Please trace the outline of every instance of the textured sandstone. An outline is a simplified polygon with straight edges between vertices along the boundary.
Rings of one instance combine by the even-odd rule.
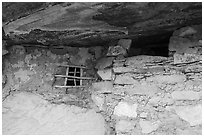
[[[116,75],[116,77],[114,83],[115,84],[138,84],[138,80],[136,80],[134,79],[132,74],[130,73],[125,73],[127,74]]]
[[[167,59],[166,57],[156,56],[152,56],[140,55],[138,56],[130,57],[126,59],[125,65],[134,67],[139,68],[141,68],[145,66],[145,63],[152,63],[166,61]]]
[[[113,78],[113,76],[112,69],[104,69],[102,70],[98,70],[97,73],[103,80],[112,80]]]
[[[118,41],[118,45],[119,45],[126,49],[127,50],[129,50],[131,45],[132,41],[131,39],[121,39]]]
[[[153,123],[149,121],[144,120],[140,120],[139,122],[140,126],[142,129],[142,133],[147,134],[152,132],[158,129],[160,124],[160,123],[161,122],[157,121]]]
[[[51,104],[37,96],[30,93],[25,93],[24,92],[8,97],[3,103],[3,117],[2,128],[3,134],[15,134],[44,135],[42,134],[51,135],[65,135],[96,134],[105,134],[105,122],[102,116],[98,114],[93,110],[89,110],[87,111],[78,107],[74,106],[69,106],[61,104],[62,105],[55,105]]]
[[[99,95],[92,94],[91,97],[93,101],[98,107],[101,112],[103,110],[103,106],[104,104],[105,98],[103,94],[99,96]]]
[[[173,99],[176,100],[198,100],[202,98],[202,94],[200,92],[188,91],[175,91],[171,94]]]
[[[186,80],[186,76],[182,74],[174,74],[170,75],[156,75],[152,77],[147,78],[147,81],[149,81],[157,83],[161,83],[176,84],[182,82],[184,82]]]
[[[113,83],[110,81],[101,81],[103,82],[98,82],[92,83],[92,86],[93,90],[99,93],[111,93],[113,88]]]
[[[201,124],[202,124],[202,106],[203,105],[199,104],[195,106],[176,106],[175,109],[176,112],[179,117],[184,120],[188,122],[189,122],[190,126],[195,126]]]
[[[102,58],[98,60],[96,65],[95,68],[101,70],[99,69],[104,69],[111,66],[113,62],[114,58],[115,57],[109,57],[105,58]]]
[[[116,121],[115,129],[116,127],[116,132],[119,133],[129,132],[134,129],[135,123],[133,121],[121,120],[117,122]]]
[[[119,102],[119,104],[115,107],[114,111],[114,115],[118,116],[119,117],[123,117],[123,116],[132,118],[136,118],[137,116],[137,106],[139,105],[135,104],[130,104],[126,102]]]

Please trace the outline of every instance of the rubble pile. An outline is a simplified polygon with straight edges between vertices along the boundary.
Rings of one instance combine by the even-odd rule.
[[[101,77],[102,81],[91,84],[93,89],[92,97],[96,105],[97,110],[103,114],[107,123],[109,123],[113,134],[125,135],[144,134],[152,134],[156,135],[165,134],[202,134],[202,86],[202,55],[201,24],[200,26],[186,27],[175,31],[170,39],[169,47],[170,57],[150,56],[143,55],[131,57],[125,57],[125,52],[116,47],[116,53],[112,54],[109,53],[108,56],[103,58],[103,62],[98,62],[98,66],[104,66],[102,67],[98,67],[98,75]],[[115,57],[108,57],[111,55]]]

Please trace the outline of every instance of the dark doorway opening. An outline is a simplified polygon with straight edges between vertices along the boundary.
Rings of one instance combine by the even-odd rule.
[[[132,38],[132,42],[131,46],[129,50],[128,56],[146,55],[155,56],[160,56],[169,57],[169,40],[172,35],[173,32],[157,32],[157,34],[154,32],[151,33],[155,33],[151,35],[149,34],[148,33],[143,35],[136,38]]]

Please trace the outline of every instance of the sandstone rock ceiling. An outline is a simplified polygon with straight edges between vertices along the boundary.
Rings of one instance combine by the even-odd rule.
[[[158,3],[150,2],[139,2],[131,3],[127,2],[123,3],[96,3],[92,2],[86,3],[36,3],[20,3],[4,2],[2,5],[3,26],[6,35],[8,35],[12,44],[23,44],[27,43],[32,44],[41,44],[47,46],[95,46],[104,45],[111,40],[116,40],[122,38],[132,38],[137,47],[144,45],[153,44],[168,40],[174,30],[181,27],[190,25],[201,24],[202,22],[202,2],[180,2],[176,3],[166,2],[156,2]]]

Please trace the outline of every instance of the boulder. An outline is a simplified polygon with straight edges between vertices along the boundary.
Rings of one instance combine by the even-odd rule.
[[[136,104],[130,104],[126,102],[122,102],[124,101],[120,102],[119,102],[117,106],[115,107],[114,111],[114,115],[115,115],[119,117],[124,117],[122,116],[126,117],[135,118],[137,117],[137,108],[138,104],[134,103]]]
[[[2,131],[5,136],[6,134],[13,135],[69,135],[95,135],[99,134],[104,135],[105,133],[105,121],[101,114],[96,113],[93,109],[87,110],[79,107],[62,104],[56,105],[57,104],[52,104],[36,95],[32,93],[22,92],[21,93],[17,93],[12,96],[7,97],[5,101],[2,104],[3,109],[2,120]]]
[[[98,70],[97,73],[103,80],[112,80],[113,78],[113,76],[112,69],[104,69],[102,70]]]
[[[110,81],[101,81],[103,82],[98,82],[92,83],[92,86],[93,90],[99,93],[111,93],[113,89],[113,83]]]
[[[188,122],[189,122],[190,126],[194,126],[202,124],[202,106],[203,105],[199,104],[195,106],[177,106],[174,108],[176,112],[177,115],[182,119]]]

